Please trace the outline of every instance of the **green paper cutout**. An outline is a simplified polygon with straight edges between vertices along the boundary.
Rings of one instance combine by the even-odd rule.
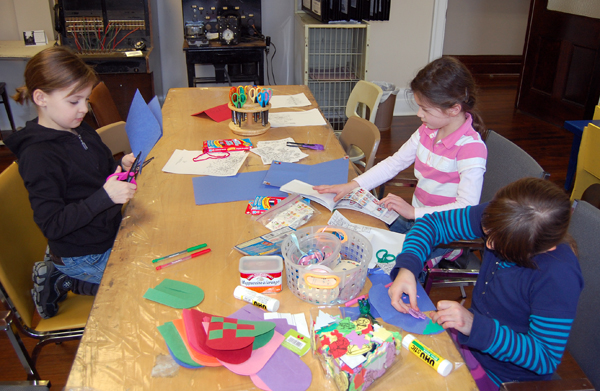
[[[237,329],[237,324],[229,323],[224,323],[223,325],[223,329],[235,329],[233,330]]]
[[[204,293],[202,289],[193,285],[179,281],[168,279],[164,279],[161,283],[154,288],[149,288],[146,292],[143,297],[149,300],[175,308],[179,309],[190,308],[196,306],[201,303],[204,298]]]
[[[238,320],[238,324],[246,324],[254,326],[254,330],[237,330],[238,336],[241,331],[252,331],[253,335],[255,336],[253,344],[253,351],[267,344],[271,340],[274,335],[275,327],[275,323],[266,321],[254,321]]]
[[[337,329],[337,323],[333,323],[329,325],[318,330],[317,329],[317,334],[332,332]]]
[[[163,325],[156,327],[164,339],[168,347],[176,358],[186,364],[194,367],[195,368],[199,368],[204,367],[192,359],[180,335],[175,326],[172,322],[167,322]]]
[[[339,331],[345,336],[350,333],[354,330],[356,329],[356,324],[352,322],[352,320],[348,317],[344,318],[346,319],[341,320],[339,324],[337,326],[337,330]]]
[[[221,330],[211,330],[208,336],[210,340],[214,339],[223,338],[223,331]]]
[[[437,323],[435,323],[430,319],[428,324],[425,328],[423,332],[424,335],[431,334],[440,333],[438,332],[443,331],[443,327]]]
[[[214,323],[220,322],[224,322],[224,318],[222,317],[217,317],[213,316],[210,321]]]

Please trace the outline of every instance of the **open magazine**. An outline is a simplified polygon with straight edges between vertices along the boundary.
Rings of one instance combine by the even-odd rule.
[[[349,209],[359,211],[379,219],[390,225],[400,215],[396,212],[388,209],[375,203],[378,199],[368,191],[360,187],[355,189],[347,195],[335,203],[334,200],[335,194],[331,193],[321,194],[314,190],[312,185],[306,183],[298,180],[294,180],[282,186],[280,190],[284,192],[299,194],[326,207],[331,211],[335,209]]]

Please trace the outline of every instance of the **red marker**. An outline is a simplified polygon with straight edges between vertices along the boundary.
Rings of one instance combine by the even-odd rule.
[[[160,270],[167,267],[196,257],[207,253],[211,251],[211,250],[212,249],[208,248],[203,250],[182,258],[156,267],[156,270]]]

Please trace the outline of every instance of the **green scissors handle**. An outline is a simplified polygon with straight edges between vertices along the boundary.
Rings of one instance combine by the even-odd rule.
[[[380,250],[376,252],[376,257],[379,263],[390,263],[395,261],[396,257],[385,249]]]

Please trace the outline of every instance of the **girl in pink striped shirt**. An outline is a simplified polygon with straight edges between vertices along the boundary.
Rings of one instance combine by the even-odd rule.
[[[474,109],[477,99],[475,82],[470,72],[460,61],[451,57],[443,57],[430,63],[421,70],[411,82],[411,91],[419,108],[417,115],[423,123],[405,144],[393,155],[384,160],[350,182],[345,184],[315,186],[320,193],[336,193],[336,201],[358,186],[370,190],[386,182],[414,163],[414,172],[418,181],[411,205],[396,195],[389,194],[379,202],[402,215],[389,227],[392,231],[405,233],[414,225],[414,220],[432,212],[460,208],[479,203],[486,164],[487,150],[481,136],[485,134],[486,129],[480,117]],[[431,255],[431,267],[443,257],[452,261],[460,255],[445,249],[436,249]]]

